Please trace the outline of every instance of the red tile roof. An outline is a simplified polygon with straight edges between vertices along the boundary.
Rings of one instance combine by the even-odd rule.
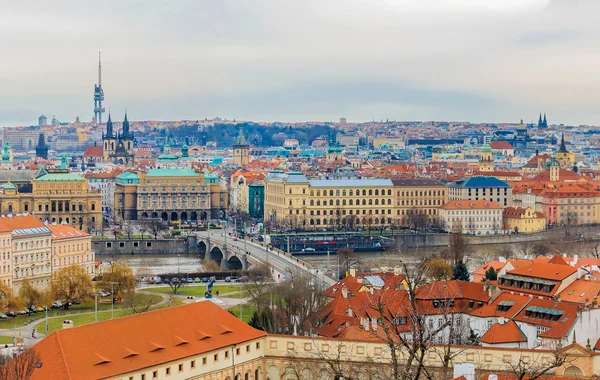
[[[514,149],[512,145],[506,141],[493,141],[489,143],[489,146],[493,149]]]
[[[142,368],[169,362],[251,340],[265,336],[265,332],[256,330],[210,301],[203,301],[176,307],[158,310],[72,328],[56,331],[35,345],[35,349],[41,356],[42,367],[34,370],[31,380],[66,379],[82,380],[115,377]]]
[[[102,157],[103,155],[103,147],[101,146],[88,146],[84,153],[83,154],[84,157]]]
[[[491,344],[513,343],[522,342],[526,342],[527,338],[515,322],[511,320],[504,324],[496,323],[481,337],[480,341],[484,343]]]
[[[559,281],[563,280],[577,271],[576,269],[568,265],[564,265],[547,263],[536,263],[527,266],[523,266],[509,271],[506,273],[520,276],[524,276]]]
[[[52,236],[51,238],[53,241],[58,240],[73,238],[89,237],[91,235],[85,232],[71,226],[62,224],[55,225],[48,225],[48,227],[52,232]]]
[[[447,203],[439,207],[442,209],[453,210],[466,209],[502,209],[503,207],[493,202],[488,201],[484,200],[454,200]]]

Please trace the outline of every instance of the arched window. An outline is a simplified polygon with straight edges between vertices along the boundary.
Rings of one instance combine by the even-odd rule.
[[[391,199],[388,199],[387,204],[390,205],[391,205],[392,202]]]
[[[368,189],[370,190],[368,192],[371,197],[372,194],[372,189]]]
[[[377,188],[375,191],[375,195],[379,195],[379,191]]]
[[[378,205],[379,204],[379,200],[377,199],[375,199],[375,205]],[[371,201],[370,199],[369,201]]]
[[[391,196],[392,194],[392,190],[390,189],[388,189],[388,196]]]
[[[350,190],[349,192],[349,196],[353,196],[353,190]]]
[[[340,189],[336,190],[336,196],[340,196],[340,191],[338,190]]]
[[[343,190],[342,192],[342,196],[346,196],[346,190]]]
[[[336,205],[339,206],[340,205],[340,201],[338,198],[336,201]]]
[[[317,196],[320,196],[321,195],[320,190],[317,190]]]
[[[346,205],[346,201],[344,198],[342,201],[342,205],[345,206]]]
[[[325,217],[323,220],[323,225],[327,225],[327,220]]]
[[[362,201],[362,205],[366,205],[366,201],[364,198]]]
[[[374,200],[370,199],[369,199],[368,203],[369,201],[369,205],[372,205],[372,201]]]
[[[314,206],[314,200],[311,200],[310,202],[310,206]]]
[[[321,203],[319,199],[318,201],[317,199],[316,204],[318,206],[322,205],[319,203]]]
[[[364,196],[366,196],[366,190],[363,189],[362,194]]]
[[[332,196],[333,196],[333,190],[330,190],[329,195]]]
[[[333,199],[330,199],[329,201],[329,205],[333,206]]]
[[[312,189],[310,192],[310,196],[314,196],[314,192]]]
[[[349,201],[349,205],[353,205],[353,201],[351,198]]]

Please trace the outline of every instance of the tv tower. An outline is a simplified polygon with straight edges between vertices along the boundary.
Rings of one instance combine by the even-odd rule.
[[[101,56],[99,51],[98,77],[98,84],[94,86],[94,117],[97,123],[102,123],[102,114],[106,111],[102,104],[104,100],[104,94],[101,83]]]

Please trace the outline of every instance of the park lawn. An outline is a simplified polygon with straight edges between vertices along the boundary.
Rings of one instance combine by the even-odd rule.
[[[229,298],[240,299],[244,298],[248,296],[247,292],[243,291],[228,293],[220,293],[219,297],[224,298]],[[213,294],[214,294],[216,295],[217,294],[213,292]]]
[[[204,297],[206,290],[206,286],[200,285],[193,286],[183,286],[179,288],[176,294],[183,296],[187,296]],[[241,285],[214,285],[212,291],[213,295],[215,295],[217,290],[221,293],[236,292],[240,291]],[[173,294],[173,292],[169,286],[163,287],[145,288],[142,290],[150,292],[164,294]]]
[[[242,320],[247,323],[248,323],[255,311],[256,312],[257,311],[257,307],[253,305],[246,304],[242,304],[240,308],[240,305],[239,305],[231,307],[227,310],[231,312],[238,318],[240,317],[240,310],[242,313]]]
[[[3,345],[8,344],[12,344],[13,342],[13,337],[11,336],[0,336],[0,344]]]
[[[95,322],[95,312],[90,314],[76,315],[65,315],[64,318],[56,318],[48,320],[49,330],[49,334],[57,330],[62,329],[62,324],[64,319],[72,320],[75,327]],[[115,318],[133,314],[132,310],[115,310],[114,315]],[[111,312],[98,312],[98,321],[102,321],[110,319],[112,315]],[[45,322],[43,319],[41,322],[34,326],[38,332],[45,334]]]

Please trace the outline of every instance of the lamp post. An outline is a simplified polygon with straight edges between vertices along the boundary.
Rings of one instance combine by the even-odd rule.
[[[96,293],[94,294],[95,298],[95,322],[98,322],[98,294]]]
[[[116,284],[120,284],[120,282],[110,282],[111,286],[111,319],[114,319],[114,304],[115,300],[114,289],[114,285]]]

